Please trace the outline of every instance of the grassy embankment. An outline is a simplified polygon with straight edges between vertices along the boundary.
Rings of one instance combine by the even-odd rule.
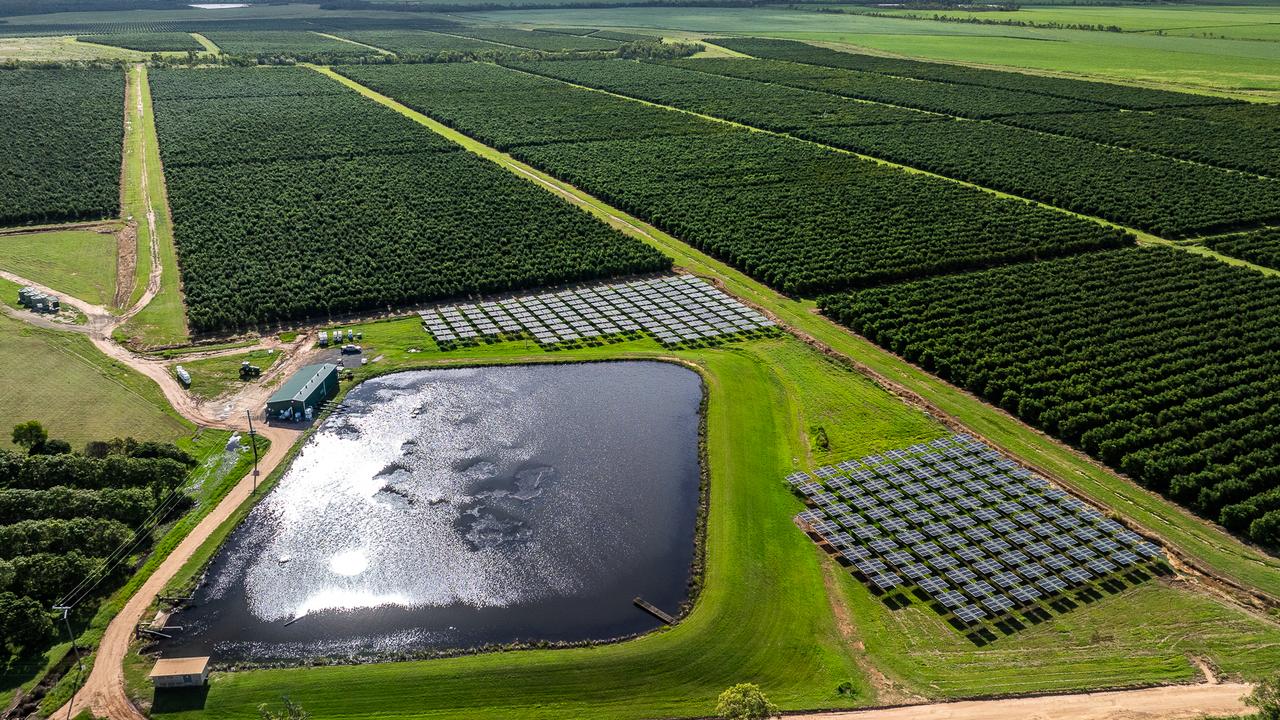
[[[757,340],[706,350],[668,352],[648,339],[552,354],[520,341],[440,353],[414,318],[363,326],[366,347],[384,360],[357,370],[358,377],[414,366],[675,356],[700,368],[709,388],[707,444],[711,484],[706,585],[693,612],[677,626],[627,643],[595,648],[513,652],[404,663],[218,673],[201,708],[160,705],[152,715],[167,718],[253,718],[259,703],[276,701],[286,693],[319,717],[436,718],[559,718],[564,717],[629,718],[707,715],[722,687],[743,680],[760,682],[773,699],[790,709],[866,704],[876,696],[861,667],[873,663],[915,693],[937,697],[1049,690],[1187,680],[1195,673],[1185,654],[1207,655],[1227,671],[1254,671],[1280,661],[1280,630],[1182,587],[1154,580],[978,649],[919,603],[893,611],[817,550],[789,520],[801,506],[779,479],[790,470],[932,438],[947,432],[939,423],[888,394],[860,374],[791,338]],[[210,540],[177,583],[188,582],[240,518],[233,518]],[[817,425],[828,431],[830,451],[815,451],[810,432]],[[835,688],[848,680],[853,694],[841,696]]]
[[[162,272],[160,290],[147,306],[116,332],[117,339],[130,339],[144,347],[184,344],[189,338],[180,286],[178,263],[174,244],[172,220],[169,209],[145,66],[135,66],[129,70],[130,101],[127,105],[128,124],[125,141],[124,214],[136,222],[138,229],[138,251],[137,274],[132,302],[136,302],[146,290],[152,262],[152,239],[148,214],[149,207],[155,214],[155,242],[158,248]],[[141,94],[141,113],[137,101],[139,90]]]
[[[880,377],[926,399],[939,410],[1012,453],[1072,485],[1075,489],[1159,534],[1166,541],[1224,576],[1280,597],[1280,559],[1245,544],[1158,495],[1140,487],[976,397],[941,380],[818,315],[814,301],[786,297],[721,262],[711,258],[671,236],[563,182],[441,124],[424,115],[323,68],[324,73],[495,162],[575,202],[604,221],[651,244],[673,258],[677,266],[721,282],[730,292],[776,315],[785,324],[818,341]]]
[[[87,230],[65,230],[0,236],[0,268],[64,293],[91,303],[105,306],[110,304],[115,293],[117,257],[116,225],[103,225],[104,233]]]
[[[753,35],[837,43],[873,51],[943,61],[1013,67],[1048,73],[1079,75],[1141,84],[1156,83],[1199,92],[1243,94],[1263,98],[1280,97],[1280,44],[1243,40],[1164,36],[1149,34],[1039,29],[815,12],[810,8],[645,8],[518,10],[469,13],[464,16],[475,21],[663,31],[666,36],[676,38],[709,37],[722,34]]]

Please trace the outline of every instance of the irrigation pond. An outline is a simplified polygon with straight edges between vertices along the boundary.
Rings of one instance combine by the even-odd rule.
[[[655,629],[660,622],[632,604],[638,596],[673,614],[687,598],[699,505],[699,416],[703,390],[697,372],[661,361],[410,370],[376,378],[353,389],[342,404],[314,433],[275,488],[258,504],[215,557],[190,606],[169,621],[183,629],[160,646],[166,656],[211,655],[219,662],[381,658],[510,643],[573,642],[610,639]]]

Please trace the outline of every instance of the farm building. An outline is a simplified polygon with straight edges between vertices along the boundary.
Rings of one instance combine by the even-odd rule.
[[[155,665],[149,676],[156,688],[169,688],[198,687],[204,685],[208,676],[209,657],[191,657],[185,658],[159,659]]]
[[[268,400],[266,410],[268,418],[293,419],[300,419],[336,394],[338,389],[338,366],[329,362],[304,366],[285,382]]]

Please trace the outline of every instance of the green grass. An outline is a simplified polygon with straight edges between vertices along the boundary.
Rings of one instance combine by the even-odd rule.
[[[83,334],[35,328],[5,316],[0,316],[0,351],[8,360],[0,366],[0,383],[6,390],[0,394],[0,417],[10,424],[29,419],[40,420],[52,437],[63,438],[78,448],[89,440],[131,435],[139,439],[173,440],[191,432],[193,426],[169,407],[160,390],[152,381],[101,354]],[[7,430],[0,444],[9,445]]]
[[[124,210],[126,217],[132,217],[138,226],[138,271],[133,300],[137,300],[146,288],[151,260],[151,238],[142,186],[143,167],[142,156],[146,158],[146,177],[156,218],[156,233],[162,269],[160,290],[147,306],[117,331],[117,337],[139,347],[158,347],[183,344],[189,340],[172,225],[151,105],[151,98],[145,67],[137,66],[130,70],[130,93],[140,83],[143,111],[139,115],[132,94],[128,106],[129,128],[126,134],[124,189]]]
[[[106,306],[111,303],[115,290],[117,262],[115,227],[105,225],[106,232],[71,230],[0,236],[0,268],[74,297],[96,304]]]
[[[1205,92],[1250,92],[1262,97],[1280,97],[1280,43],[1069,30],[1053,30],[968,24],[764,7],[760,8],[636,8],[529,10],[470,13],[464,17],[490,22],[524,23],[532,25],[571,24],[612,29],[657,29],[672,37],[738,34],[820,41],[934,60],[996,65],[1128,82],[1170,84],[1176,89]]]
[[[365,345],[383,361],[356,369],[358,378],[412,366],[673,356],[701,370],[709,392],[707,452],[712,483],[706,585],[692,613],[677,626],[633,641],[595,648],[497,653],[448,659],[354,666],[215,673],[203,708],[153,709],[153,718],[252,718],[258,705],[286,694],[320,718],[626,718],[704,716],[712,711],[715,695],[732,682],[756,681],[786,709],[812,709],[871,703],[875,697],[859,664],[872,661],[903,687],[933,697],[1058,690],[1185,680],[1195,672],[1184,653],[1206,655],[1228,672],[1250,671],[1280,662],[1280,630],[1202,595],[1152,581],[979,649],[918,604],[894,612],[818,551],[790,521],[801,506],[779,479],[792,469],[909,444],[946,434],[947,429],[843,365],[788,337],[738,343],[712,349],[667,353],[648,339],[549,353],[522,342],[493,343],[447,352],[437,351],[415,318],[364,325]],[[811,457],[807,428],[816,421],[836,429],[830,454]],[[231,519],[171,586],[188,584],[239,518]],[[853,620],[843,631],[831,603],[844,603]],[[853,683],[855,695],[842,698],[835,689],[844,681]]]
[[[1280,8],[1274,5],[1260,6],[1168,6],[1139,6],[1114,7],[1074,6],[1024,7],[1017,11],[992,11],[972,12],[951,10],[943,11],[877,10],[892,15],[938,16],[995,21],[1014,21],[1043,24],[1049,23],[1087,25],[1115,26],[1131,32],[1161,33],[1190,37],[1268,40],[1280,40]]]
[[[890,611],[846,572],[840,572],[840,584],[875,666],[900,683],[932,698],[1072,690],[1129,685],[1141,681],[1170,683],[1194,680],[1196,670],[1187,659],[1191,655],[1210,658],[1223,673],[1251,676],[1280,665],[1280,628],[1201,594],[1163,580],[1150,581],[1017,632],[979,650],[918,601],[903,609]]]
[[[0,38],[0,61],[48,62],[55,61],[130,60],[146,60],[151,54],[115,47],[79,42],[73,37],[40,37],[18,38]]]
[[[180,363],[190,373],[192,380],[187,392],[201,399],[210,400],[224,395],[235,390],[246,383],[239,378],[239,369],[243,360],[260,367],[265,374],[281,357],[282,353],[265,350],[255,350],[250,352],[197,360],[187,361]]]

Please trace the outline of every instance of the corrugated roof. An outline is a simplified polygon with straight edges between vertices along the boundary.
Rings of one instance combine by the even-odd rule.
[[[205,671],[210,661],[210,657],[173,658],[167,658],[158,660],[149,675],[150,678],[200,674]]]
[[[337,365],[330,363],[322,363],[305,366],[300,369],[269,398],[268,404],[280,402],[302,401],[332,372],[336,371]]]

